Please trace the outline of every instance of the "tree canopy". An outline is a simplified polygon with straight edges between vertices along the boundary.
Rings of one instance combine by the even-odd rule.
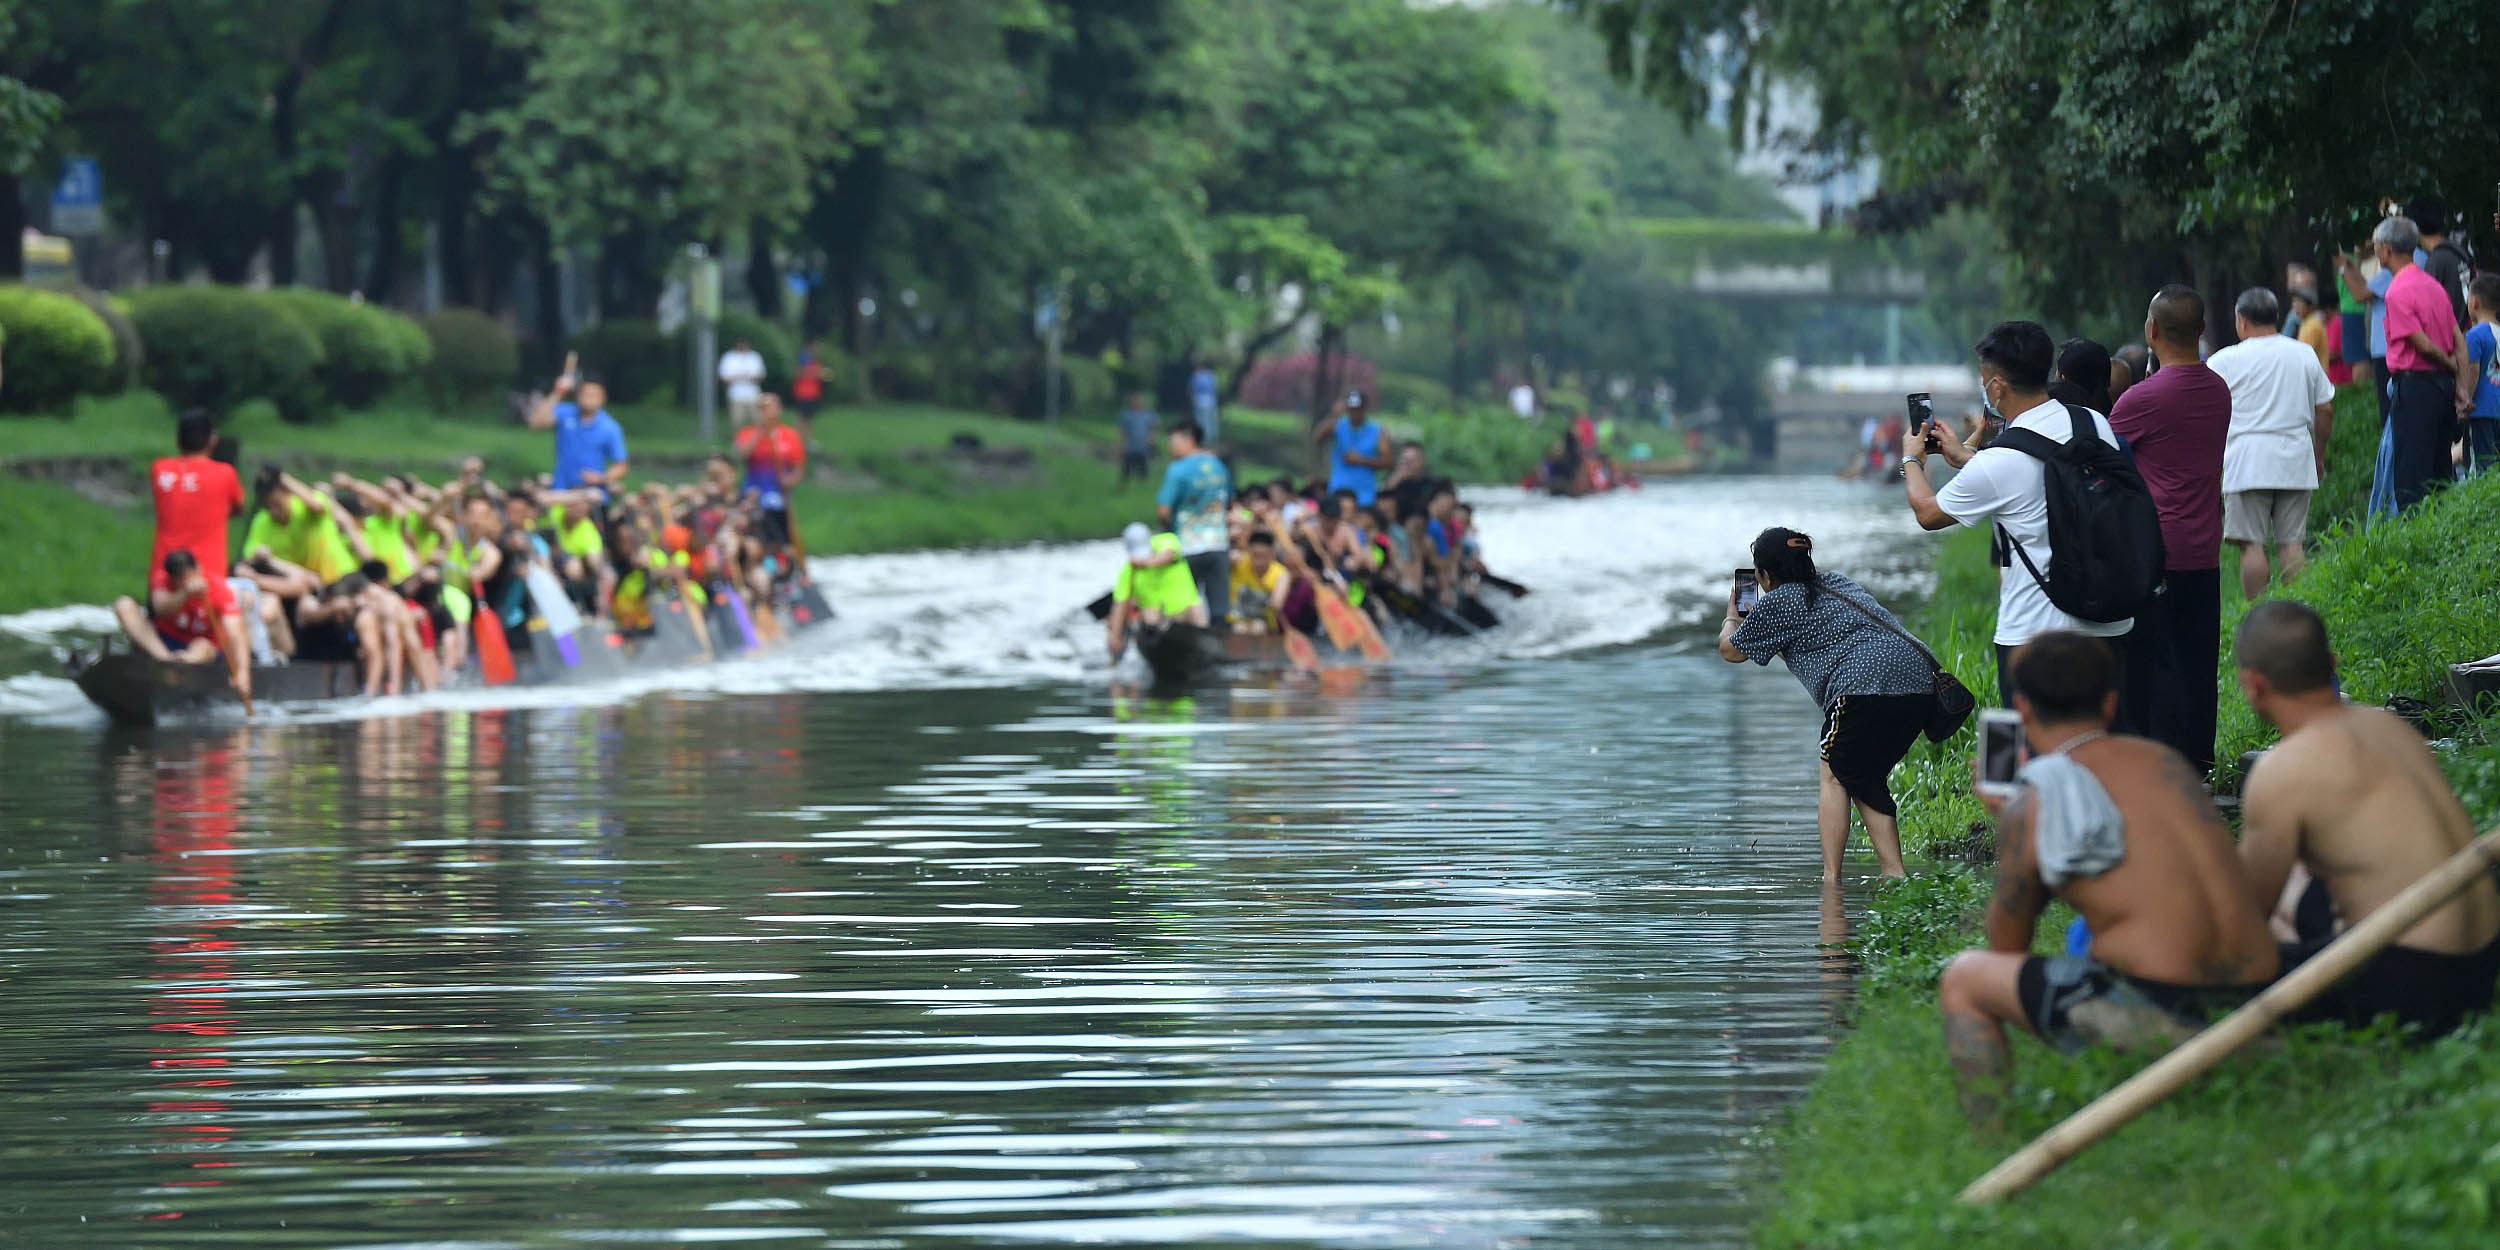
[[[589,318],[650,318],[684,245],[701,242],[729,260],[734,295],[860,358],[852,382],[943,385],[959,400],[1039,410],[1038,314],[1056,312],[1069,352],[1156,382],[1200,356],[1237,379],[1263,357],[1303,343],[1405,357],[1460,396],[1565,371],[1673,378],[1698,393],[1745,392],[1764,352],[1761,317],[1669,298],[1631,223],[1683,215],[1769,220],[1785,213],[1769,186],[1736,170],[1724,139],[1608,81],[1598,39],[1541,4],[1421,6],[1395,0],[518,0],[0,0],[0,227],[39,204],[44,161],[81,153],[103,164],[109,215],[124,240],[164,240],[177,273],[301,282],[406,304],[430,254],[446,299],[514,317],[541,358]]]
[[[2358,239],[2382,198],[2442,193],[2453,210],[2482,205],[2491,191],[2490,135],[2500,130],[2500,33],[2486,0],[2352,0],[2348,4],[2255,5],[2203,0],[1562,0],[1604,34],[1615,73],[1694,118],[1724,101],[1736,126],[1757,140],[1779,142],[1807,162],[1880,157],[1885,189],[1859,211],[1860,225],[1879,231],[1918,227],[1952,205],[1979,207],[2002,234],[2021,293],[2048,313],[2131,324],[2158,282],[2191,277],[2211,293]],[[1782,129],[1761,102],[1781,82],[1811,87],[1818,105],[1811,122]]]

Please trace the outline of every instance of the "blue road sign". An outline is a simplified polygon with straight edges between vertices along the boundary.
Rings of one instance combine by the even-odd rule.
[[[101,194],[102,188],[100,169],[95,159],[84,157],[69,157],[62,162],[61,175],[51,194],[51,228],[54,233],[67,235],[99,233],[102,228]]]

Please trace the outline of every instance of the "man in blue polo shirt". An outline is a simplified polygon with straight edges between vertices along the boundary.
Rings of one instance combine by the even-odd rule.
[[[553,485],[558,489],[612,489],[622,485],[629,468],[626,442],[620,424],[605,411],[605,387],[593,377],[583,377],[569,356],[567,371],[555,381],[553,389],[532,408],[528,424],[534,429],[553,429],[555,438]],[[578,400],[567,398],[578,389]]]
[[[1341,414],[1335,422],[1322,424],[1314,430],[1312,442],[1331,445],[1329,491],[1353,490],[1360,506],[1370,507],[1376,500],[1378,470],[1389,466],[1381,428],[1369,421],[1367,399],[1360,390],[1349,392],[1341,406]]]

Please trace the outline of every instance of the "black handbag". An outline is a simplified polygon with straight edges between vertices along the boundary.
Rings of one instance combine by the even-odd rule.
[[[1929,740],[1940,743],[1945,742],[1958,732],[1976,707],[1975,697],[1954,674],[1946,670],[1924,643],[1848,595],[1825,590],[1879,626],[1912,645],[1927,661],[1931,669],[1935,707],[1924,733]]]

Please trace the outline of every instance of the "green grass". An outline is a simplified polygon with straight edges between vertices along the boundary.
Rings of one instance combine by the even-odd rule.
[[[2233,1060],[2019,1196],[1989,1209],[1962,1209],[1952,1196],[2007,1153],[2129,1075],[2142,1061],[2104,1052],[2068,1058],[2018,1038],[2009,1135],[1983,1141],[1962,1122],[1942,1053],[1933,978],[1953,952],[1979,943],[1986,870],[1932,856],[1961,848],[1980,808],[1967,796],[1969,732],[1955,743],[1918,750],[1894,779],[1916,874],[1910,882],[1877,889],[1850,944],[1862,962],[1860,1012],[1806,1099],[1770,1135],[1774,1164],[1756,1237],[1762,1246],[2193,1247],[2487,1246],[2500,1211],[2500,1027],[2489,1021],[2429,1047],[2407,1050],[2386,1036],[2318,1028]],[[2352,695],[2373,703],[2398,694],[2436,702],[2444,664],[2499,651],[2500,479],[2450,489],[2400,520],[2323,534],[2309,572],[2290,592],[2327,616]],[[1976,691],[1988,689],[1995,575],[1983,533],[1948,535],[1937,554],[1938,594],[1910,623]],[[2500,753],[2474,721],[2460,717],[2441,762],[2479,824],[2500,820]],[[2359,511],[2376,445],[2375,406],[2363,421],[2340,422],[2321,505]],[[2222,673],[2221,758],[2271,740]],[[2067,913],[2044,916],[2035,949],[2054,950]],[[2245,607],[2228,591],[2225,631]]]
[[[106,603],[119,594],[133,593],[146,582],[146,560],[153,541],[153,525],[145,511],[110,507],[89,500],[57,483],[10,480],[0,491],[0,613],[14,613],[37,607],[74,603]],[[77,558],[81,554],[110,553],[111,559]]]

